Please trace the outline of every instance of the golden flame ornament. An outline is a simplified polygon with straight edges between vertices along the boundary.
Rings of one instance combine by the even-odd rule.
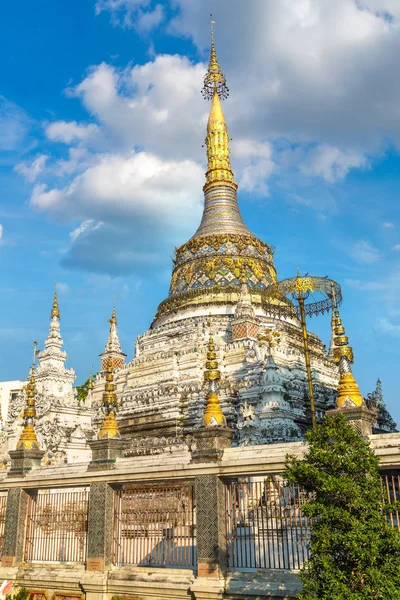
[[[26,389],[26,406],[24,410],[24,428],[17,444],[16,449],[36,450],[40,449],[34,426],[36,416],[35,399],[36,392],[35,385],[35,376],[33,366],[30,369],[30,373],[28,378],[29,382]]]
[[[336,401],[337,408],[342,408],[348,406],[355,406],[360,407],[364,405],[364,401],[356,381],[352,373],[351,365],[354,361],[353,349],[348,343],[348,337],[345,333],[345,329],[342,323],[338,309],[333,311],[332,322],[334,329],[334,342],[333,353],[334,361],[339,365],[340,377]]]
[[[227,427],[227,422],[219,403],[218,386],[221,376],[218,366],[213,337],[210,331],[207,355],[206,368],[204,375],[204,379],[208,386],[207,402],[204,414],[203,420],[205,427]]]
[[[114,371],[112,361],[108,360],[106,364],[106,376],[105,391],[103,395],[103,409],[105,416],[101,427],[98,436],[99,439],[105,439],[120,438],[120,435],[115,415],[116,414],[117,400],[115,391],[114,376]]]

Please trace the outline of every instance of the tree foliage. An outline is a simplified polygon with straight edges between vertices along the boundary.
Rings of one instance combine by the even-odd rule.
[[[378,471],[379,461],[371,449],[368,442],[358,435],[341,414],[327,416],[317,428],[307,434],[309,449],[302,460],[288,455],[286,476],[289,481],[305,489],[311,496],[304,508],[304,513],[312,519],[311,545],[309,561],[300,574],[303,584],[303,590],[299,596],[299,600],[400,600],[400,535],[389,525],[387,516],[388,508],[385,504]]]
[[[87,396],[88,391],[88,387],[90,378],[88,378],[82,385],[78,386],[76,386],[77,396],[78,401],[80,402],[85,400]],[[95,373],[92,377],[93,377],[93,382],[96,378],[96,374]]]
[[[27,600],[27,599],[29,595],[28,591],[23,587],[21,588],[20,588],[16,594],[10,594],[6,595],[6,600]]]

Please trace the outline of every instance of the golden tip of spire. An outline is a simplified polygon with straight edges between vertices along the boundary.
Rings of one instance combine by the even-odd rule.
[[[59,309],[57,292],[56,285],[55,287],[53,301],[51,312],[51,318],[55,317],[58,319],[60,319],[60,313]]]
[[[111,317],[109,321],[110,325],[113,324],[117,324],[116,311],[115,303],[112,310],[112,314]]]
[[[91,364],[90,369],[90,373],[88,383],[88,390],[93,390],[94,386],[93,381],[93,375],[92,371],[93,367]]]
[[[226,84],[226,79],[221,69],[216,55],[214,37],[214,30],[213,26],[216,22],[212,20],[212,14],[210,14],[211,38],[211,48],[208,69],[204,79],[202,94],[204,98],[209,100],[213,98],[215,91],[221,99],[227,98],[229,94],[229,90]]]

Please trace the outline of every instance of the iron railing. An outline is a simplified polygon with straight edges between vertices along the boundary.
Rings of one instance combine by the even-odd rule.
[[[381,477],[381,483],[385,500],[390,504],[392,504],[396,502],[400,502],[400,475],[386,475]],[[396,529],[397,529],[400,534],[400,511],[396,509],[388,513],[388,519],[391,526]]]
[[[286,485],[269,476],[262,480],[258,477],[229,482],[226,487],[226,518],[229,566],[242,569],[300,569],[307,559],[310,536],[310,521],[302,512],[302,506],[305,501],[305,494],[298,487]]]
[[[86,559],[89,488],[75,488],[73,489],[64,489],[40,490],[35,494],[29,497],[28,506],[25,551],[25,561],[33,562],[84,563]]]
[[[2,558],[3,552],[4,539],[5,527],[6,509],[7,503],[7,492],[0,492],[0,559]]]
[[[143,565],[181,567],[193,567],[196,563],[195,517],[194,502],[194,490],[192,485],[172,484],[160,485],[125,485],[115,492],[115,517],[114,550],[113,563],[119,565]]]
[[[250,477],[232,481],[226,485],[226,519],[229,567],[243,569],[300,569],[308,559],[312,521],[302,513],[302,508],[307,499],[305,492],[297,487],[285,484],[277,478],[270,477]],[[391,504],[400,501],[400,475],[381,475],[381,482],[384,501]],[[400,532],[400,510],[396,509],[388,513],[389,524]]]

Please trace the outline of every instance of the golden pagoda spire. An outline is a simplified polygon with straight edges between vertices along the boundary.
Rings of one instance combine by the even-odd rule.
[[[113,369],[120,368],[124,363],[126,356],[122,351],[117,328],[117,320],[115,302],[114,304],[109,322],[109,333],[104,352],[100,354],[101,360],[101,370],[105,372],[107,363],[111,360]]]
[[[203,419],[205,427],[227,427],[227,422],[219,403],[218,388],[218,384],[221,378],[220,372],[218,368],[218,363],[216,359],[216,355],[214,343],[211,331],[210,332],[207,355],[206,368],[204,375],[204,379],[208,384],[207,402]]]
[[[334,360],[339,366],[340,378],[338,386],[336,402],[338,408],[354,405],[360,407],[364,405],[364,401],[356,381],[352,373],[351,365],[354,361],[353,349],[348,343],[348,337],[345,333],[345,329],[343,325],[337,307],[333,312],[332,321],[334,332],[334,340],[333,354]]]
[[[88,386],[87,387],[88,391],[94,389],[93,376],[92,369],[93,371],[93,367],[91,364],[90,370],[90,374],[88,382]]]
[[[109,320],[109,324],[112,325],[117,325],[116,310],[115,304],[114,304],[111,317]]]
[[[211,100],[211,104],[207,128],[206,146],[207,148],[208,168],[206,174],[206,183],[203,189],[206,192],[213,187],[221,184],[233,187],[236,192],[238,186],[234,180],[234,176],[230,162],[229,136],[221,103],[221,99],[225,99],[229,95],[229,90],[226,84],[226,78],[222,72],[216,55],[214,38],[212,14],[211,16],[211,50],[209,63],[207,72],[204,78],[204,82],[202,93],[205,99]]]
[[[60,319],[60,314],[58,302],[57,290],[56,285],[55,285],[53,302],[51,312],[51,320],[54,316],[55,317],[58,319]]]
[[[117,400],[115,391],[113,363],[110,359],[106,363],[106,376],[105,391],[103,395],[103,409],[105,416],[98,435],[99,439],[112,438],[120,438],[120,435],[115,415],[117,404]]]
[[[34,426],[36,416],[35,401],[36,390],[35,387],[35,375],[33,366],[31,366],[28,378],[29,382],[26,389],[26,396],[27,394],[26,405],[24,411],[24,428],[17,444],[16,449],[36,450],[39,449],[39,445]],[[34,342],[34,355],[36,351],[36,342]]]

